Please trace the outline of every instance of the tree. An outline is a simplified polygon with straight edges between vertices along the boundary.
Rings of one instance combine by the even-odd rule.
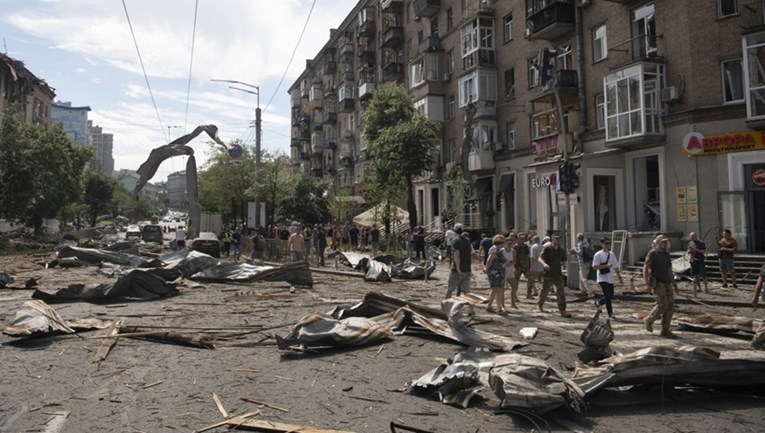
[[[254,200],[255,196],[251,194],[255,183],[255,164],[254,155],[250,148],[243,146],[244,152],[240,160],[242,164],[232,165],[230,157],[222,146],[211,144],[211,157],[199,172],[199,203],[203,209],[215,212],[220,212],[235,219],[239,216],[246,217],[242,214],[247,202]]]
[[[329,222],[331,218],[327,196],[328,186],[326,182],[318,178],[304,174],[298,178],[293,189],[291,194],[281,203],[282,216],[287,220],[297,221],[306,224],[317,224]]]
[[[283,215],[282,204],[286,198],[291,196],[296,182],[296,176],[291,170],[288,158],[282,154],[275,154],[263,153],[261,160],[261,170],[256,182],[248,193],[262,201],[266,206],[266,221],[274,222],[278,215]],[[264,227],[267,222],[263,222]]]
[[[417,211],[414,198],[414,178],[421,175],[432,167],[432,156],[436,147],[436,139],[439,126],[435,121],[419,114],[413,107],[412,98],[400,84],[380,87],[374,95],[364,112],[364,134],[371,160],[368,179],[369,183],[365,188],[369,193],[386,201],[395,203],[402,193],[406,193],[410,227],[414,228],[418,221]],[[383,218],[390,218],[392,215],[384,215]]]
[[[73,143],[59,125],[51,127],[20,123],[17,119],[18,108],[14,106],[4,111],[0,128],[0,199],[0,217],[20,221],[30,218],[36,230],[40,229],[44,218],[57,216],[60,211],[68,205],[78,201],[82,193],[83,171],[87,164],[93,161],[93,153],[90,148]]]
[[[85,190],[84,203],[88,206],[90,219],[90,226],[96,226],[98,215],[102,214],[105,210],[110,210],[113,197],[117,182],[114,178],[106,176],[94,170],[92,170],[87,173],[85,181]]]

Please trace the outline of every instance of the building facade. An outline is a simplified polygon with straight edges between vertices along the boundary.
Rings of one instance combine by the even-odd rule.
[[[88,120],[88,125],[89,141],[93,147],[97,164],[100,172],[106,175],[111,175],[114,170],[113,147],[113,134],[109,133],[104,133],[101,126],[93,125],[92,121]]]
[[[442,123],[437,164],[418,182],[416,202],[425,223],[439,220],[452,208],[471,226],[541,232],[566,230],[569,246],[578,231],[596,239],[620,229],[630,231],[635,249],[627,254],[632,261],[657,231],[679,239],[694,231],[707,240],[724,228],[731,229],[742,251],[765,252],[765,75],[760,59],[765,49],[764,2],[732,0],[691,1],[601,0],[430,0],[396,1],[360,0],[289,90],[292,109],[291,157],[295,168],[329,180],[338,194],[359,194],[367,161],[362,119],[365,103],[383,83],[401,83],[412,93],[417,111]],[[473,186],[468,199],[455,192],[453,175],[467,140],[470,147],[467,162]],[[565,161],[574,165],[578,184],[572,195],[561,194],[558,189],[559,168]]]
[[[91,110],[89,106],[82,106],[78,107],[72,106],[71,102],[66,102],[58,101],[53,103],[51,111],[52,123],[60,123],[69,138],[74,142],[81,145],[90,145],[90,140],[88,114]]]
[[[188,207],[187,196],[187,179],[185,170],[181,171],[175,172],[168,175],[166,187],[167,197],[169,204],[177,209],[185,209]]]
[[[55,97],[55,91],[43,80],[37,77],[24,66],[23,62],[14,59],[0,52],[0,113],[13,104],[17,104],[20,108],[20,120],[26,123],[46,125],[51,126],[51,105]]]

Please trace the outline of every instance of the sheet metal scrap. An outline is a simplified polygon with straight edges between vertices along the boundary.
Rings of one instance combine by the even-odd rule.
[[[219,259],[197,251],[191,251],[185,248],[167,255],[159,257],[158,259],[166,269],[178,269],[186,279],[206,269],[213,267],[219,264]]]
[[[73,284],[50,293],[39,288],[34,291],[31,297],[49,302],[92,301],[100,301],[120,299],[129,300],[151,300],[164,297],[174,296],[180,293],[175,285],[181,280],[182,276],[179,270],[156,268],[148,269],[134,269],[118,279],[114,284],[101,284],[91,287],[81,284]]]
[[[200,281],[227,283],[234,283],[260,281],[284,281],[294,285],[311,286],[313,285],[312,275],[307,262],[296,262],[282,265],[278,267],[266,266],[261,266],[244,263],[228,264],[219,264],[205,269],[192,275],[189,279]]]
[[[314,313],[305,316],[295,325],[290,333],[283,338],[276,335],[278,349],[285,350],[295,346],[312,347],[345,347],[360,346],[392,337],[394,329],[401,323],[402,317],[381,317],[374,318],[352,317],[341,320],[335,319],[329,315]]]
[[[9,274],[7,272],[3,271],[4,272],[0,272],[0,288],[3,288],[13,283],[14,282],[14,278]]]
[[[580,365],[575,371],[573,379],[585,392],[588,396],[605,387],[617,387],[626,385],[653,384],[701,386],[765,386],[765,361],[742,359],[720,359],[720,353],[712,349],[693,346],[682,346],[678,348],[659,346],[653,346],[624,355],[616,355],[606,359],[595,367]]]
[[[84,263],[95,264],[102,262],[107,262],[136,268],[145,266],[148,262],[139,256],[132,254],[110,251],[102,249],[85,248],[67,246],[59,250],[56,257],[60,261],[64,259],[74,257],[79,261]]]
[[[584,394],[579,387],[545,362],[528,356],[517,354],[495,354],[485,351],[462,351],[429,372],[409,384],[412,392],[437,391],[441,402],[447,404],[467,408],[472,397],[486,389],[491,389],[502,402],[503,407],[542,413],[566,405],[574,411],[581,412],[586,408],[583,398]]]
[[[4,328],[3,333],[10,336],[19,337],[37,334],[64,333],[67,334],[75,333],[75,330],[68,326],[65,320],[60,317],[58,313],[44,302],[39,300],[25,301],[20,310],[17,311],[14,318],[10,324]]]
[[[474,312],[471,304],[461,300],[450,300],[444,301],[440,310],[399,299],[377,292],[369,292],[361,303],[348,308],[336,308],[331,315],[337,319],[356,316],[373,317],[395,313],[400,309],[404,309],[403,321],[400,327],[400,333],[423,333],[434,334],[471,347],[477,347],[501,351],[511,351],[528,343],[474,329],[467,325],[474,316]]]
[[[365,279],[369,281],[378,281],[389,282],[391,277],[403,279],[420,279],[424,278],[426,273],[430,276],[435,269],[435,263],[431,258],[423,265],[407,259],[403,262],[390,256],[381,256],[378,258],[373,258],[367,254],[352,252],[342,252],[340,255],[340,262],[349,267],[365,272]]]

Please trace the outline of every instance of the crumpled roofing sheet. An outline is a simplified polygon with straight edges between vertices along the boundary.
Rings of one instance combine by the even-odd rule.
[[[302,285],[309,286],[313,285],[312,275],[307,262],[295,262],[276,267],[264,265],[256,265],[245,263],[231,263],[223,264],[219,263],[194,274],[189,278],[193,280],[226,283],[236,283],[258,281],[285,281],[294,285]]]
[[[132,254],[105,250],[106,249],[99,249],[65,246],[57,252],[56,258],[60,260],[65,258],[74,257],[85,263],[96,264],[102,262],[107,262],[136,268],[145,266],[148,262],[140,256]]]
[[[113,284],[101,284],[94,286],[87,286],[83,284],[73,284],[65,288],[61,288],[51,292],[40,289],[34,291],[31,297],[49,302],[88,301],[99,301],[119,299],[128,300],[149,300],[177,295],[179,292],[176,285],[183,277],[179,270],[156,268],[140,269],[132,270],[120,278]]]

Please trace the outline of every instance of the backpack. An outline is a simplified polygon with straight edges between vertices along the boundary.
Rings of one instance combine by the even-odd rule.
[[[588,243],[583,246],[581,250],[581,252],[582,260],[587,263],[591,263],[593,259],[595,252],[593,247]]]

